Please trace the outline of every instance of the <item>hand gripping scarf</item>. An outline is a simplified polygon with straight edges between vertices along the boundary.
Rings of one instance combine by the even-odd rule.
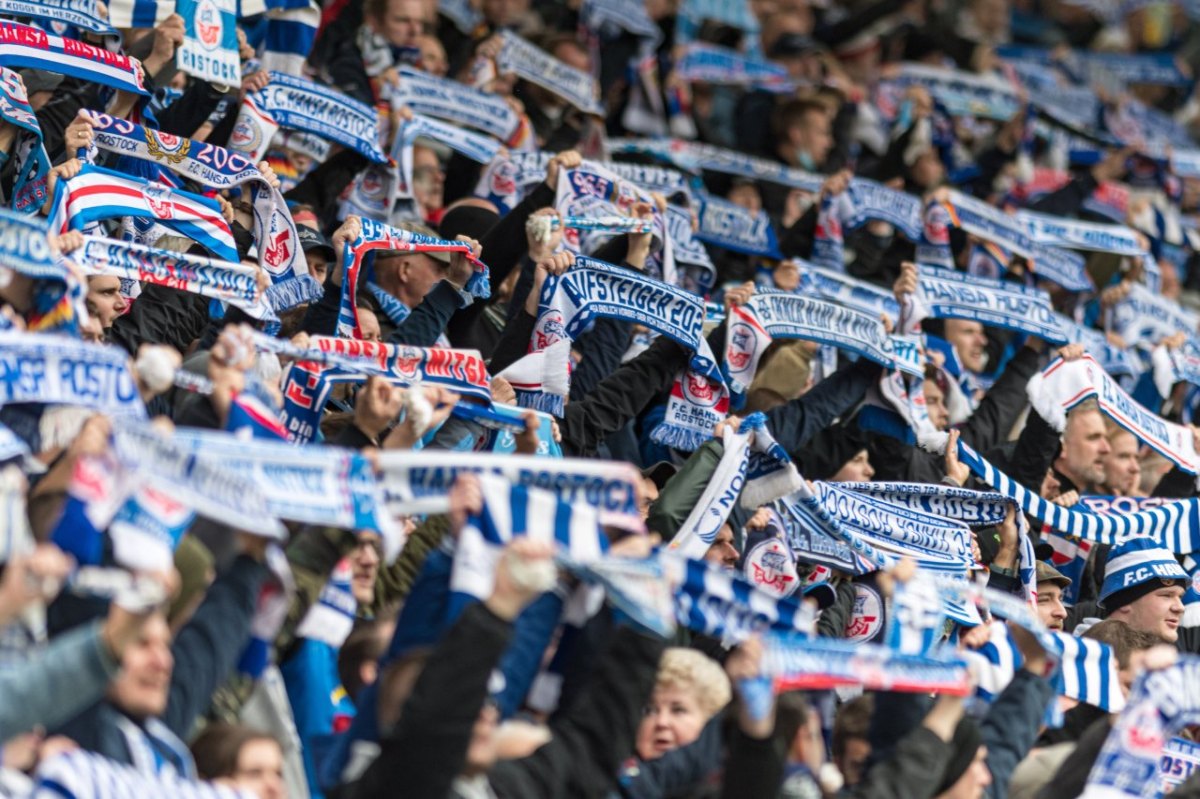
[[[72,255],[89,274],[107,275],[179,289],[235,305],[256,320],[275,320],[276,316],[259,291],[255,269],[251,267],[142,246],[137,244],[87,235],[83,248]]]
[[[290,212],[280,192],[268,184],[256,165],[243,155],[212,144],[177,137],[93,111],[88,113],[94,125],[96,146],[107,151],[152,162],[212,189],[228,190],[249,185],[254,217],[254,238],[258,245],[260,263],[273,282],[266,295],[276,311],[321,297],[321,287],[309,273]]]
[[[91,165],[85,164],[76,177],[57,183],[50,229],[58,233],[70,230],[82,230],[94,223],[111,218],[126,217],[153,220],[174,231],[201,244],[219,260],[239,262],[238,253],[229,224],[221,215],[219,204],[214,200]]]
[[[35,27],[11,22],[0,22],[0,67],[39,69],[141,95],[150,95],[144,86],[144,73],[141,63],[135,58],[115,53],[75,40],[47,34]]]
[[[1165,420],[1137,403],[1088,355],[1081,359],[1069,362],[1057,359],[1030,380],[1027,390],[1033,408],[1053,427],[1060,432],[1065,430],[1068,412],[1086,399],[1094,397],[1104,414],[1163,456],[1190,474],[1200,474],[1200,459],[1195,451],[1191,429]]]
[[[411,252],[439,252],[462,253],[476,266],[475,272],[466,284],[466,289],[474,298],[487,300],[490,296],[490,280],[486,265],[471,254],[471,248],[463,242],[446,240],[392,227],[376,220],[363,218],[360,236],[355,241],[344,248],[342,256],[343,268],[342,293],[337,328],[339,336],[357,338],[361,336],[357,315],[357,303],[358,277],[368,254],[377,250]]]

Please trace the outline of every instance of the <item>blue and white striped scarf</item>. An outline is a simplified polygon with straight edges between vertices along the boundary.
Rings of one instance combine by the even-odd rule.
[[[1143,672],[1134,682],[1125,708],[1110,732],[1089,774],[1083,797],[1089,799],[1132,797],[1151,799],[1161,796],[1161,785],[1158,774],[1164,743],[1181,731],[1183,727],[1200,722],[1200,697],[1194,687],[1200,683],[1200,657],[1182,654],[1175,664],[1164,669]]]
[[[1200,315],[1160,295],[1155,294],[1141,284],[1135,283],[1130,286],[1128,293],[1111,309],[1110,329],[1115,332],[1126,342],[1133,345],[1143,342],[1157,342],[1180,331],[1194,333],[1200,326]]]
[[[123,350],[112,346],[93,344],[57,335],[33,334],[9,329],[0,334],[0,405],[25,403],[63,404],[87,407],[110,415],[145,419],[146,411],[128,365],[128,354]]]
[[[1068,412],[1084,400],[1094,397],[1103,413],[1142,442],[1190,474],[1200,474],[1200,458],[1195,451],[1191,429],[1165,420],[1137,403],[1088,355],[1079,360],[1068,362],[1057,359],[1029,381],[1027,391],[1033,408],[1055,429],[1061,432],[1066,428]]]
[[[1182,554],[1200,550],[1200,499],[1183,500],[1135,513],[1110,516],[1088,513],[1063,507],[1048,501],[1013,480],[983,458],[966,444],[959,441],[959,457],[980,479],[1016,501],[1026,513],[1068,536],[1110,545],[1130,537],[1145,536],[1153,538],[1170,551]]]
[[[76,177],[58,182],[54,200],[54,210],[51,216],[51,230],[60,233],[70,230],[82,230],[99,221],[121,217],[155,220],[170,229],[201,244],[220,260],[239,262],[238,253],[229,224],[221,215],[219,204],[214,200],[91,165],[85,164]]]
[[[539,183],[545,179],[548,163],[553,154],[543,151],[533,152],[511,152],[498,154],[483,171],[475,189],[475,195],[491,202],[497,206],[501,214],[507,214]]]
[[[528,536],[534,539],[557,544],[571,561],[586,564],[600,558],[608,550],[608,540],[601,528],[598,514],[594,508],[565,501],[552,491],[512,484],[501,476],[482,472],[478,477],[483,496],[483,512],[471,515],[458,537],[451,576],[451,590],[481,599],[486,598],[492,591],[495,570],[501,547],[518,536]]]
[[[175,773],[152,773],[119,763],[83,749],[75,749],[42,762],[35,773],[33,795],[58,797],[62,799],[133,799],[150,796],[189,796],[195,799],[250,799],[257,794],[212,783],[195,781],[186,775]]]
[[[297,627],[296,637],[320,641],[335,649],[340,649],[352,630],[356,619],[357,603],[352,592],[353,569],[348,560],[342,559],[334,569],[315,602]]]
[[[165,20],[174,11],[174,4],[170,2],[160,2],[160,0],[112,0],[108,3],[109,9],[109,23],[116,28],[153,28]]]
[[[930,66],[914,63],[907,63],[900,66],[899,73],[885,81],[887,85],[902,88],[917,86],[927,89],[938,104],[952,116],[973,116],[1005,121],[1012,119],[1020,110],[1021,100],[1012,84],[993,74],[980,75],[961,70]]]
[[[312,133],[354,150],[376,163],[385,163],[388,159],[379,146],[379,119],[375,110],[333,89],[304,78],[271,71],[269,84],[261,91],[246,99],[280,127]]]
[[[423,450],[419,452],[381,453],[378,459],[385,502],[392,513],[397,515],[443,513],[448,510],[448,492],[458,475],[466,473],[499,475],[514,485],[553,491],[567,504],[591,506],[597,510],[601,524],[632,531],[644,530],[637,502],[640,474],[630,463],[587,459],[454,452],[443,450]]]
[[[239,87],[242,77],[242,64],[239,56],[236,29],[237,0],[175,0],[176,11],[185,21],[185,36],[175,55],[179,71],[221,87]]]
[[[137,244],[87,235],[83,248],[73,255],[89,274],[116,276],[186,291],[235,305],[255,319],[276,319],[274,312],[265,302],[258,288],[256,274],[253,267],[148,247]]]
[[[821,268],[800,259],[791,259],[800,267],[800,282],[797,293],[818,297],[877,317],[886,313],[894,322],[900,315],[900,307],[891,291],[841,273]]]
[[[918,290],[912,294],[913,308],[908,320],[915,326],[924,318],[952,318],[973,320],[984,324],[1027,333],[1042,338],[1051,343],[1064,344],[1067,338],[1059,327],[1048,294],[1044,291],[1004,281],[973,276],[947,269],[922,265],[919,269]]]
[[[95,145],[104,150],[152,162],[212,189],[228,190],[249,185],[253,211],[255,240],[258,244],[260,262],[273,282],[267,296],[275,310],[283,310],[299,303],[319,298],[322,288],[309,274],[291,215],[280,192],[268,184],[256,165],[243,155],[213,144],[176,137],[97,112],[89,112],[95,132]]]
[[[1119,254],[1129,256],[1140,256],[1147,252],[1145,237],[1124,225],[1097,223],[1033,212],[1021,209],[1016,215],[1016,221],[1024,225],[1029,236],[1036,242],[1064,248]]]
[[[1116,376],[1130,375],[1135,376],[1141,373],[1141,368],[1132,354],[1123,349],[1112,346],[1103,332],[1077,323],[1068,317],[1061,314],[1055,314],[1059,327],[1063,332],[1069,343],[1080,343],[1091,356],[1096,359],[1106,373]]]
[[[245,440],[236,436],[216,432],[181,429],[176,432],[175,441],[200,457],[208,459],[262,493],[269,515],[293,521],[377,532],[383,539],[385,560],[390,563],[398,554],[402,544],[401,533],[385,508],[381,491],[369,462],[356,452],[328,446],[296,447],[286,443],[263,440]]]
[[[35,27],[12,22],[0,22],[0,65],[14,69],[23,68],[39,69],[76,78],[86,82],[93,82],[118,90],[146,96],[150,94],[144,87],[144,73],[141,63],[136,59],[75,40],[49,34]]]
[[[1003,521],[1012,502],[1010,498],[1002,494],[991,492],[984,492],[938,484],[891,482],[846,482],[837,484],[839,488],[875,497],[894,504],[898,504],[930,514],[960,521],[972,527],[985,527],[998,525]]]

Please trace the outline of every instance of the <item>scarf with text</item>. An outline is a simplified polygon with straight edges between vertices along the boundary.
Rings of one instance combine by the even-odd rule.
[[[1145,286],[1134,282],[1125,296],[1112,307],[1107,326],[1131,346],[1145,342],[1152,344],[1181,331],[1187,332],[1194,339],[1200,324],[1200,315],[1166,298],[1152,292]]]
[[[414,112],[477,129],[513,147],[519,143],[512,140],[522,127],[522,119],[502,97],[467,86],[456,81],[438,77],[408,66],[400,66],[400,85],[392,97],[393,104],[407,106]]]
[[[913,307],[907,318],[914,330],[924,318],[953,318],[977,321],[983,324],[1028,333],[1054,344],[1066,343],[1066,336],[1059,326],[1048,295],[1045,291],[1009,282],[973,276],[946,269],[922,265],[919,269],[918,288],[912,295]]]
[[[1200,657],[1182,654],[1176,663],[1164,669],[1144,672],[1134,682],[1125,708],[1108,735],[1088,777],[1082,799],[1111,799],[1115,797],[1138,797],[1145,799],[1160,796],[1159,764],[1164,744],[1185,726],[1200,722],[1200,697],[1194,688],[1200,681]]]
[[[748,56],[732,49],[702,42],[691,42],[683,46],[682,56],[676,60],[673,69],[674,77],[684,81],[749,87],[779,93],[794,91],[795,85],[789,77],[787,69],[777,64]]]
[[[61,336],[0,330],[0,405],[27,403],[60,404],[82,406],[115,416],[145,418],[146,411],[129,366],[128,353],[116,347],[89,343]]]
[[[515,391],[520,407],[538,410],[545,406],[563,403],[569,392],[570,374],[570,341],[563,339],[543,350],[530,353],[513,363],[496,376],[505,379]],[[547,396],[557,398],[557,400],[547,400]]]
[[[88,226],[103,220],[121,217],[153,220],[181,235],[200,243],[219,260],[239,262],[237,248],[228,222],[222,217],[219,203],[204,197],[85,163],[76,177],[57,182],[50,230],[60,233],[70,230],[85,230]]]
[[[824,180],[823,176],[737,151],[703,143],[677,139],[617,139],[609,139],[608,150],[611,154],[630,153],[653,156],[686,171],[704,170],[769,182],[814,193],[819,191]]]
[[[45,220],[41,217],[22,214],[5,208],[0,208],[0,268],[8,269],[35,279],[65,280],[67,272],[63,263],[53,252],[48,237],[49,230]]]
[[[216,145],[177,137],[94,111],[89,113],[95,133],[95,146],[107,151],[148,161],[179,174],[211,189],[228,190],[249,185],[254,218],[253,233],[259,249],[259,261],[273,281],[266,295],[273,308],[281,310],[319,298],[322,288],[308,272],[293,220],[280,191],[269,185],[256,165],[245,156]]]
[[[924,241],[918,251],[918,259],[944,267],[953,267],[947,228],[953,226],[988,242],[1000,245],[1007,251],[1028,259],[1034,272],[1040,277],[1051,281],[1070,291],[1091,291],[1094,287],[1085,269],[1084,259],[1076,253],[1039,243],[1027,234],[1021,222],[997,208],[970,196],[951,190],[944,201],[934,200],[926,207]]]
[[[474,298],[487,300],[490,296],[490,280],[486,265],[473,256],[469,245],[396,228],[372,219],[363,218],[360,236],[343,249],[342,262],[343,269],[342,294],[338,315],[337,330],[339,336],[361,338],[357,312],[357,293],[360,273],[367,255],[378,250],[421,253],[436,252],[463,253],[475,266],[475,271],[465,288]]]
[[[384,541],[384,560],[390,563],[398,554],[402,544],[401,531],[387,512],[370,463],[355,451],[326,446],[316,447],[296,447],[283,441],[249,440],[223,433],[185,429],[176,431],[175,441],[198,456],[210,460],[248,485],[256,487],[264,497],[268,515],[293,521],[378,532]]]
[[[84,245],[75,256],[89,274],[116,276],[190,292],[234,305],[243,310],[252,318],[259,320],[271,320],[276,318],[273,310],[266,303],[258,287],[255,268],[171,251],[160,250],[133,243],[86,235]]]
[[[1033,408],[1058,432],[1065,430],[1068,412],[1086,399],[1094,398],[1105,415],[1176,465],[1191,474],[1200,474],[1200,459],[1195,452],[1191,428],[1165,420],[1137,403],[1088,355],[1078,360],[1068,362],[1058,358],[1030,380],[1026,390]]]
[[[1148,251],[1148,239],[1127,226],[1090,222],[1021,210],[1016,213],[1016,220],[1025,226],[1027,233],[1033,241],[1062,248],[1113,253],[1128,256],[1141,256]]]
[[[724,199],[707,194],[698,194],[698,207],[699,228],[693,235],[701,241],[737,252],[771,258],[781,258],[777,238],[769,216],[765,211],[751,212],[741,206]]]
[[[220,454],[214,450],[209,457],[196,455],[185,441],[165,437],[142,425],[120,424],[114,426],[113,450],[123,466],[143,479],[151,486],[184,505],[213,520],[253,534],[282,540],[286,535],[285,527],[269,512],[266,498],[259,490],[223,467]],[[227,446],[227,452],[236,451],[238,443]]]
[[[800,690],[827,690],[843,686],[861,686],[867,690],[882,690],[913,693],[936,693],[965,696],[969,689],[967,665],[963,660],[944,654],[926,656],[903,654],[889,647],[874,644],[825,638],[769,635],[764,639],[763,670],[773,681],[777,691]]]
[[[34,2],[27,0],[0,0],[0,14],[15,17],[24,17],[61,23],[73,27],[104,35],[113,35],[118,32],[106,21],[100,18],[96,8],[97,0],[38,0]]]
[[[601,523],[632,531],[644,530],[637,502],[640,473],[629,463],[567,458],[548,459],[538,456],[469,453],[435,450],[402,453],[382,452],[378,459],[386,506],[394,515],[445,513],[448,509],[448,493],[459,473],[498,474],[513,484],[553,491],[565,502],[588,505],[597,509]]]
[[[35,27],[12,22],[0,22],[0,66],[16,69],[25,68],[40,69],[148,97],[150,93],[144,86],[145,77],[142,65],[137,59],[72,39],[46,33]]]
[[[311,133],[356,151],[375,163],[386,163],[387,157],[379,146],[379,117],[375,110],[333,89],[307,79],[271,71],[269,84],[262,90],[247,97],[242,107],[231,141],[234,149],[261,154],[279,127]]]
[[[502,30],[499,34],[503,46],[496,59],[496,70],[500,73],[511,73],[564,99],[586,114],[603,115],[604,110],[599,98],[599,87],[591,75],[568,65],[510,31]]]

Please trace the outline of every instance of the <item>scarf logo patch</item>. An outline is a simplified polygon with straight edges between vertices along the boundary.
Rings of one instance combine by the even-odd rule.
[[[177,165],[186,160],[191,143],[191,139],[184,139],[174,135],[145,128],[147,148],[149,152],[154,158],[167,160],[170,164]]]
[[[721,397],[720,391],[703,375],[689,371],[682,385],[683,393],[688,401],[701,407],[714,407]]]
[[[195,23],[197,38],[206,50],[215,50],[220,44],[223,34],[223,28],[220,11],[211,0],[201,0],[197,7]]]

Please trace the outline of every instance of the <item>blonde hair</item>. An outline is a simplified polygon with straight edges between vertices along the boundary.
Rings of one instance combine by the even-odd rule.
[[[710,718],[728,704],[731,698],[731,687],[726,673],[718,663],[695,649],[672,647],[665,651],[659,663],[655,688],[675,687],[692,693],[706,716]]]

